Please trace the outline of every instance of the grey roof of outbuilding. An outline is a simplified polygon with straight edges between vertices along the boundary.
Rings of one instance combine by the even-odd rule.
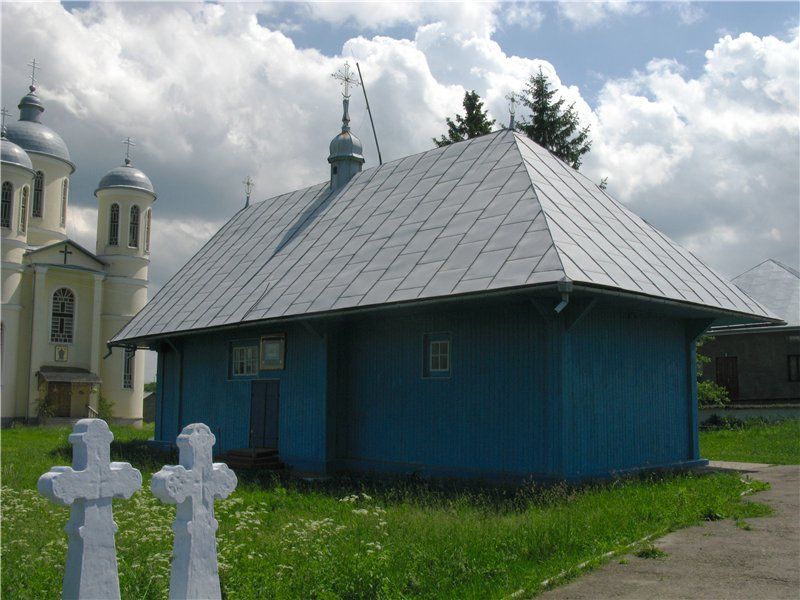
[[[768,259],[731,280],[738,286],[752,296],[791,326],[800,326],[800,273],[796,270],[773,259]]]
[[[565,277],[576,282],[753,316],[774,318],[767,309],[610,197],[594,183],[522,135],[505,130],[393,161],[361,172],[346,185],[331,194],[327,182],[272,198],[239,211],[159,292],[111,342],[157,337],[163,334],[362,307],[553,283]]]

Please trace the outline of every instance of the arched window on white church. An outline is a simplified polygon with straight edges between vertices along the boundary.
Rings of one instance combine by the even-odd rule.
[[[145,217],[145,228],[144,249],[145,253],[150,253],[150,247],[151,225],[151,209],[147,209]]]
[[[19,233],[25,233],[27,228],[27,212],[29,193],[29,186],[24,186],[22,190],[20,204],[20,211],[18,229]]]
[[[11,228],[12,212],[13,185],[8,181],[2,183],[2,191],[0,209],[0,227]]]
[[[62,183],[61,211],[60,216],[60,226],[63,227],[66,225],[67,207],[68,194],[69,182],[67,178],[65,178]]]
[[[120,209],[118,204],[114,203],[110,208],[109,233],[108,244],[112,246],[117,246],[119,243],[119,231]]]
[[[53,294],[52,299],[51,330],[50,341],[57,343],[72,343],[73,337],[75,306],[75,298],[73,292],[66,288],[59,288]]]
[[[44,175],[42,171],[37,171],[34,178],[33,200],[31,213],[33,217],[43,217],[44,193]]]
[[[134,362],[135,356],[135,349],[127,348],[124,349],[123,362],[123,378],[122,387],[125,389],[133,389]]]
[[[139,230],[140,210],[138,206],[135,205],[131,207],[130,213],[128,246],[132,248],[139,248]]]

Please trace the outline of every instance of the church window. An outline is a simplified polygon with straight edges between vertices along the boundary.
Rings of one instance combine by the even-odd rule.
[[[73,339],[74,318],[75,308],[75,297],[72,291],[66,288],[60,288],[54,292],[52,299],[51,334],[50,341],[57,343],[72,343]]]
[[[27,228],[27,211],[29,192],[29,187],[25,186],[22,190],[21,196],[20,207],[19,224],[18,229],[19,233],[25,233]]]
[[[117,203],[111,205],[110,210],[109,235],[108,244],[112,246],[117,246],[119,243],[119,229],[120,209]]]
[[[10,182],[7,181],[2,183],[2,194],[0,210],[0,226],[7,228],[11,228],[12,209],[13,187]]]
[[[254,343],[243,345],[232,345],[231,350],[231,372],[234,377],[241,376],[250,376],[258,374],[258,364],[259,350],[258,346]]]
[[[146,253],[150,253],[150,246],[151,224],[151,209],[148,209],[146,213],[145,220],[145,228],[144,249]]]
[[[129,234],[128,246],[132,248],[139,248],[139,230],[140,210],[137,205],[132,206],[130,211]]]
[[[42,171],[37,171],[34,178],[33,200],[31,213],[33,217],[43,217],[44,193],[44,175]]]
[[[125,347],[124,351],[123,360],[123,380],[122,385],[124,389],[133,389],[133,379],[134,367],[135,349]]]
[[[68,193],[69,181],[65,178],[62,183],[61,213],[60,214],[60,226],[63,227],[66,225],[67,203],[68,197]]]

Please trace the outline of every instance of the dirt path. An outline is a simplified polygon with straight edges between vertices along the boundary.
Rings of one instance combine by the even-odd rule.
[[[669,554],[663,559],[643,559],[630,555],[625,557],[629,564],[620,564],[618,558],[571,583],[541,595],[546,599],[660,599],[693,598],[716,599],[800,599],[800,466],[774,466],[739,463],[713,462],[712,467],[738,470],[749,474],[752,478],[770,483],[771,489],[753,496],[754,501],[770,504],[776,513],[770,517],[746,519],[753,529],[749,531],[738,528],[732,520],[711,522],[674,532],[654,542],[655,546]]]

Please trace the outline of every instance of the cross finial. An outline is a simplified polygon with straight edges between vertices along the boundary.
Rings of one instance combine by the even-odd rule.
[[[131,148],[136,146],[132,138],[129,136],[122,142],[125,146],[126,144],[125,162],[126,166],[131,164]]]
[[[245,207],[249,207],[251,193],[255,186],[254,182],[249,175],[242,182],[244,186],[246,195],[246,202]]]
[[[346,61],[343,68],[332,74],[332,77],[340,81],[343,88],[343,97],[347,99],[350,95],[349,90],[351,85],[352,86],[356,87],[360,85],[359,81],[354,76],[350,69],[348,61]]]
[[[509,106],[510,120],[509,129],[513,129],[515,125],[515,116],[516,104],[518,99],[518,95],[513,91],[505,97],[509,102]]]
[[[41,68],[37,62],[36,58],[33,58],[31,62],[27,63],[27,66],[31,67],[30,84],[30,90],[33,91],[35,90],[35,86],[37,82],[36,77],[36,70]]]
[[[0,112],[2,116],[1,124],[0,128],[2,132],[2,133],[3,138],[6,134],[6,117],[10,116],[10,113],[4,106]]]

